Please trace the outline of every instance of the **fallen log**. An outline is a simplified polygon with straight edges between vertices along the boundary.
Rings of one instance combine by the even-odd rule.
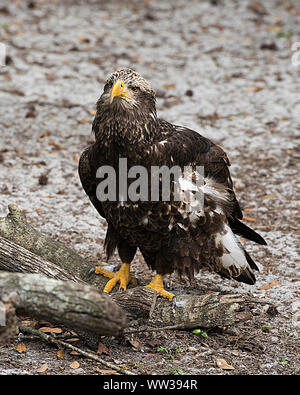
[[[61,243],[42,234],[28,224],[24,215],[16,206],[10,204],[8,216],[0,219],[0,270],[7,270],[15,272],[26,272],[43,273],[49,277],[72,280],[68,282],[74,293],[74,303],[80,303],[76,298],[76,291],[72,282],[78,282],[78,286],[84,287],[84,283],[92,284],[97,290],[102,291],[108,279],[100,275],[87,277],[88,270],[93,266],[73,250]],[[142,318],[153,324],[164,325],[174,325],[181,328],[210,327],[221,327],[233,325],[240,321],[251,318],[251,314],[245,308],[247,301],[246,296],[237,294],[229,295],[222,295],[216,292],[203,295],[176,295],[176,302],[172,304],[167,300],[157,297],[156,292],[148,288],[139,286],[134,288],[129,287],[126,292],[115,291],[109,296],[103,295],[119,306],[121,312],[125,312],[128,320]],[[30,282],[28,278],[27,289],[30,290]],[[68,299],[72,300],[71,290]],[[51,316],[46,317],[51,322]],[[84,328],[93,331],[93,324],[90,329]],[[77,311],[81,309],[79,304]]]
[[[91,265],[72,249],[68,248],[66,245],[47,236],[38,231],[27,222],[26,217],[20,209],[15,205],[11,204],[7,206],[9,211],[8,216],[0,218],[0,236],[15,243],[43,259],[51,262],[58,267],[66,271],[74,274],[80,278],[83,278]],[[18,261],[13,268],[13,261],[10,262],[12,272],[13,271],[18,271],[22,262]]]
[[[231,294],[223,295],[218,292],[215,292],[203,295],[178,295],[173,306],[167,303],[165,299],[158,298],[156,306],[151,315],[151,320],[163,324],[176,326],[188,329],[200,327],[206,328],[223,327],[233,325],[237,323],[252,318],[251,314],[245,306],[247,301],[245,296],[241,294]]]
[[[12,292],[7,294],[0,297],[0,344],[5,343],[14,337],[18,332],[18,320],[16,314],[15,307],[18,300],[18,295],[14,292]]]
[[[62,280],[71,280],[77,282],[83,282],[83,280],[77,275],[67,271],[52,263],[27,250],[23,247],[7,239],[0,237],[0,270],[12,272],[31,273],[36,273],[43,274],[49,277]]]
[[[49,321],[52,323],[62,324],[69,328],[87,330],[99,335],[119,335],[127,325],[127,318],[121,307],[120,307],[108,296],[83,283],[77,283],[73,281],[65,281],[52,279],[43,275],[37,274],[11,273],[2,271],[0,274],[0,300],[5,300],[10,295],[15,295],[14,300],[14,307],[16,310],[16,314]]]
[[[251,318],[251,314],[245,309],[246,297],[240,294],[221,295],[218,291],[204,295],[177,295],[172,304],[166,299],[158,297],[155,291],[147,287],[143,287],[139,286],[125,291],[112,294],[113,300],[127,312],[129,318],[138,317],[148,318],[150,323],[161,326],[172,326],[184,329],[200,327],[206,328],[221,327],[232,325],[238,322]]]

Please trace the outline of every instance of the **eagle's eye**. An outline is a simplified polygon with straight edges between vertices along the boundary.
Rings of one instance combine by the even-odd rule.
[[[137,92],[139,89],[139,87],[137,86],[130,86],[129,89],[134,92]]]

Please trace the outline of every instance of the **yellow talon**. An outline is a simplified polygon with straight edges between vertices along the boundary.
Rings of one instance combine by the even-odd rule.
[[[130,264],[124,263],[123,263],[119,271],[115,273],[109,271],[105,269],[100,266],[96,266],[95,269],[94,273],[97,274],[101,274],[105,277],[110,278],[110,279],[105,286],[103,292],[108,293],[110,293],[117,283],[118,282],[120,282],[119,290],[120,289],[126,290],[129,283],[130,281],[133,285],[137,285],[137,282],[135,278],[130,276]]]
[[[174,296],[175,296],[174,294],[169,292],[164,289],[163,284],[163,276],[158,274],[157,274],[153,277],[152,281],[146,286],[155,290],[158,294],[158,295],[166,298],[172,301]]]
[[[113,278],[114,276],[116,274],[105,269],[100,266],[96,266],[95,269],[94,273],[97,274],[101,274],[105,277],[109,278]]]

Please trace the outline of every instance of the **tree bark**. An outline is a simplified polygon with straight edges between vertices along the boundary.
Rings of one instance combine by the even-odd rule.
[[[169,325],[175,325],[184,324],[183,328],[192,328],[201,327],[205,328],[222,327],[233,325],[237,323],[251,318],[251,313],[244,307],[247,301],[245,296],[239,294],[221,295],[218,291],[204,295],[180,295],[176,297],[176,301],[173,306],[165,300],[158,298],[156,306],[151,315],[152,320]]]
[[[73,250],[68,248],[67,246],[44,235],[35,229],[28,223],[24,214],[16,205],[8,204],[9,214],[5,217],[0,218],[0,235],[5,238],[12,241],[46,260],[51,262],[68,271],[68,264],[72,261],[72,271],[78,275],[86,265],[86,261]]]
[[[7,293],[0,298],[0,344],[5,343],[13,338],[18,332],[18,320],[16,314],[15,307],[18,301],[18,295],[14,292],[10,292],[12,293]]]
[[[0,272],[0,299],[5,300],[8,295],[14,294],[15,307],[17,315],[23,315],[39,319],[49,320],[53,323],[58,323],[74,329],[80,329],[92,332],[101,335],[119,335],[127,325],[127,319],[125,314],[121,308],[108,296],[99,292],[90,286],[72,281],[63,281],[49,278],[39,274],[32,274]]]
[[[173,303],[164,298],[157,297],[156,292],[148,287],[143,287],[139,286],[125,291],[112,294],[113,300],[125,310],[129,317],[141,317],[148,318],[153,324],[167,326],[177,326],[183,329],[187,329],[199,327],[207,328],[228,326],[247,319],[251,318],[251,314],[245,309],[246,297],[240,294],[221,295],[220,293],[215,292],[204,295],[178,295]]]
[[[54,265],[49,265],[53,271],[55,267],[66,276],[73,276],[76,278],[95,286],[102,291],[107,281],[101,276],[88,276],[88,272],[93,265],[87,261],[75,251],[64,244],[49,237],[43,234],[37,230],[28,223],[24,214],[15,204],[8,205],[9,212],[7,216],[0,218],[0,236],[14,243],[36,255],[47,262],[51,262]],[[14,253],[11,257],[2,257],[2,261],[0,261],[0,270],[7,270],[17,272],[38,272],[43,273],[52,277],[50,273],[46,274],[40,265],[41,261],[29,263],[22,260],[22,253],[19,253],[19,260],[14,260]],[[9,268],[7,268],[8,263],[4,264],[6,258],[9,260]],[[32,270],[33,267],[37,270]]]
[[[0,236],[0,270],[12,272],[33,273],[40,273],[52,278],[64,280],[71,280],[77,282],[84,282],[78,275],[69,272],[50,262],[27,250],[21,246],[11,241]]]

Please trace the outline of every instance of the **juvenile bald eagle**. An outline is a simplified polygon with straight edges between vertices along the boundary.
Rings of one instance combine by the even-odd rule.
[[[97,265],[94,272],[110,278],[103,291],[109,293],[119,281],[120,288],[125,289],[131,280],[130,265],[138,248],[141,252],[146,263],[156,274],[148,286],[157,291],[159,295],[172,300],[174,295],[163,288],[163,276],[176,271],[191,278],[202,268],[207,268],[225,277],[251,284],[255,282],[254,270],[259,269],[240,243],[236,234],[260,244],[266,244],[263,238],[240,221],[242,213],[233,189],[233,185],[229,170],[230,163],[226,154],[220,147],[198,133],[187,128],[174,125],[159,118],[156,111],[155,94],[149,83],[136,72],[130,69],[122,69],[115,72],[108,78],[102,94],[97,103],[97,109],[92,128],[95,135],[95,142],[82,153],[79,164],[79,173],[83,188],[100,215],[106,219],[108,227],[105,242],[107,258],[117,249],[122,263],[119,272],[112,273]],[[119,176],[122,169],[119,168],[120,158],[126,158],[128,169],[134,166],[141,166],[149,171],[154,166],[171,168],[178,165],[182,170],[188,165],[190,172],[187,178],[176,179],[169,177],[170,187],[177,182],[182,193],[175,200],[173,188],[169,200],[163,200],[161,188],[158,200],[131,200],[119,194],[120,184],[124,182]],[[96,188],[105,177],[96,172],[104,166],[109,166],[114,169],[116,176],[116,199],[99,199]],[[193,195],[196,191],[201,192],[203,197],[202,205],[194,207]],[[204,170],[204,181],[200,186],[195,184],[195,180],[198,176],[197,169],[202,166]],[[129,187],[133,181],[129,176],[125,181]],[[149,191],[151,187],[148,177]],[[188,191],[190,195],[183,194]]]

